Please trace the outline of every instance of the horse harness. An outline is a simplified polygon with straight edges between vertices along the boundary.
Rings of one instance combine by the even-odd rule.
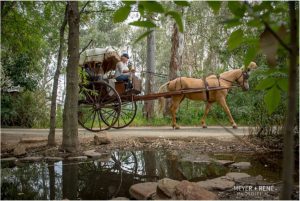
[[[243,75],[243,85],[239,85],[239,86],[243,87],[245,82],[249,77],[249,75],[247,71],[242,71],[241,75],[234,81],[228,80],[224,78],[220,77],[220,75],[216,75],[216,76],[218,80],[219,87],[221,87],[220,83],[220,79],[221,79],[228,82],[232,83],[234,86],[235,82],[235,81],[239,80]],[[209,85],[206,79],[206,77],[203,77],[203,80],[205,88],[206,100],[207,102],[211,102],[210,99],[209,92],[210,90]],[[180,80],[179,80],[181,88],[182,88],[181,78],[180,76]],[[175,83],[175,88],[177,88],[176,85]],[[184,98],[181,100],[182,101]],[[185,95],[184,96],[185,98]]]
[[[243,84],[238,86],[240,86],[243,87],[245,82],[249,77],[249,75],[247,71],[242,71],[241,75],[234,81],[231,81],[224,78],[220,77],[220,75],[216,75],[216,76],[218,80],[219,87],[221,87],[220,83],[220,79],[221,79],[228,82],[232,83],[234,86],[236,80],[237,82],[243,75]],[[209,85],[207,81],[206,82],[206,77],[204,77],[203,80],[205,88],[206,100],[208,102],[212,102],[210,101],[209,90],[210,92],[209,88]]]

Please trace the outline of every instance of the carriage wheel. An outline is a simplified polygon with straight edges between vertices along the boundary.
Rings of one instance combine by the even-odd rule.
[[[131,124],[131,123],[134,119],[136,115],[137,109],[137,107],[136,102],[122,102],[121,113],[120,111],[120,116],[117,121],[115,125],[112,127],[118,129],[123,128]]]
[[[91,90],[83,92],[85,96],[85,100],[79,100],[78,107],[78,121],[81,126],[90,131],[95,132],[106,130],[112,127],[117,121],[120,115],[121,107],[121,100],[116,90],[106,83],[102,82],[91,83]]]

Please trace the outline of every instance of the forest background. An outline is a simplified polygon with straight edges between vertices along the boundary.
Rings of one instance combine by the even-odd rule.
[[[241,89],[231,89],[227,100],[233,116],[239,126],[256,126],[258,131],[264,128],[259,134],[265,136],[275,135],[280,136],[280,131],[284,123],[287,110],[287,96],[288,81],[287,76],[288,68],[287,51],[281,46],[273,41],[275,52],[263,52],[264,36],[266,43],[272,43],[273,38],[268,36],[264,22],[285,41],[289,41],[286,35],[288,27],[288,5],[283,2],[254,2],[250,5],[242,4],[238,2],[225,2],[221,5],[199,1],[190,2],[189,6],[177,7],[169,2],[161,2],[163,6],[177,10],[182,16],[184,32],[179,32],[177,26],[172,18],[165,16],[156,21],[159,27],[155,31],[155,40],[149,45],[145,39],[135,42],[148,26],[128,26],[130,22],[139,19],[140,12],[133,10],[125,22],[119,23],[114,23],[114,13],[125,3],[110,1],[89,2],[80,2],[80,49],[111,46],[118,48],[119,53],[128,52],[132,63],[145,85],[149,71],[147,67],[147,46],[151,45],[155,47],[155,67],[152,71],[153,77],[152,92],[157,91],[159,86],[171,79],[173,47],[175,35],[179,36],[180,65],[174,71],[175,77],[182,76],[202,78],[211,74],[218,74],[231,69],[239,68],[253,60],[260,67],[249,76],[250,90],[244,93]],[[50,110],[53,82],[58,64],[61,30],[64,20],[66,6],[64,2],[1,2],[1,34],[2,40],[1,53],[1,126],[7,127],[50,128]],[[180,125],[198,126],[204,111],[205,103],[184,100],[178,112],[178,121]],[[67,46],[63,43],[61,55],[62,60],[58,83],[56,123],[57,128],[62,127],[62,118],[63,104],[66,92],[66,84]],[[169,125],[171,121],[170,116],[159,114],[155,105],[151,116],[147,115],[143,102],[139,102],[137,116],[130,126],[158,126]],[[230,125],[226,115],[220,106],[214,105],[208,117],[208,125]],[[67,32],[62,37],[67,41]],[[143,93],[147,93],[145,86]]]

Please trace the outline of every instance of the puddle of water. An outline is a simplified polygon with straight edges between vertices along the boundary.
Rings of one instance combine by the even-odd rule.
[[[177,180],[189,180],[194,182],[225,175],[228,172],[233,171],[232,169],[213,163],[182,161],[182,154],[175,152],[155,151],[143,151],[125,152],[113,152],[109,160],[104,162],[100,161],[72,162],[68,161],[52,162],[42,162],[26,164],[21,166],[16,166],[12,168],[6,168],[2,165],[1,186],[1,199],[33,199],[37,200],[56,199],[64,199],[66,198],[71,200],[80,199],[90,200],[91,199],[98,199],[106,200],[115,197],[130,197],[128,192],[131,185],[142,182],[155,181],[166,177]],[[242,171],[254,176],[261,175],[268,180],[273,181],[280,181],[280,166],[265,166],[265,160],[263,162],[252,156],[247,156],[236,154],[214,154],[209,156],[218,159],[224,159],[236,161],[246,161],[251,162],[252,166],[249,170]],[[273,159],[280,164],[280,160]]]

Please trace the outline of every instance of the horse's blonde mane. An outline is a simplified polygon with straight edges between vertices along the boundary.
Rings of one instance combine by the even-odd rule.
[[[231,69],[233,70],[226,71],[220,74],[220,76],[224,75],[223,76],[233,72],[233,71],[237,71],[242,69]]]

